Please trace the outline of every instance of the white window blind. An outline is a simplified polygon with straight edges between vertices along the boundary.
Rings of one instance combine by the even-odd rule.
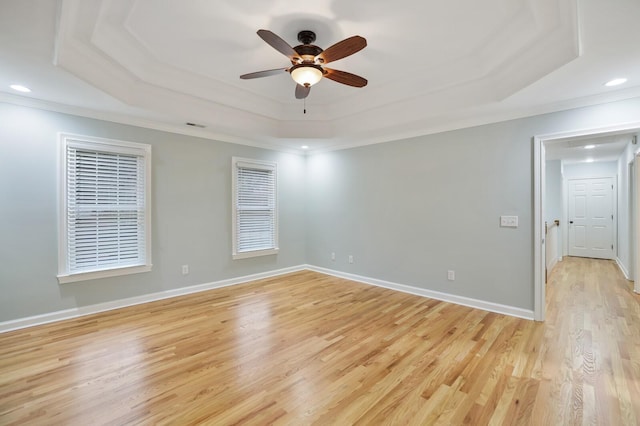
[[[238,258],[277,253],[278,248],[277,237],[277,206],[276,193],[277,177],[275,164],[234,158],[234,217],[234,248],[233,252],[234,258]]]
[[[66,138],[64,161],[64,205],[62,231],[62,249],[60,278],[70,281],[69,276],[94,272],[150,265],[148,194],[148,145],[86,140]],[[101,275],[97,277],[118,274]],[[82,276],[87,279],[92,277]]]

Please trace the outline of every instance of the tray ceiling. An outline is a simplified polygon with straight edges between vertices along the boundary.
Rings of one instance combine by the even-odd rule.
[[[614,0],[628,8],[612,13],[594,0],[585,0],[578,11],[575,0],[508,0],[432,2],[410,1],[402,7],[396,2],[318,0],[312,3],[277,0],[261,2],[248,1],[92,0],[36,1],[7,1],[0,7],[27,26],[20,27],[2,12],[3,38],[13,29],[32,38],[21,42],[34,50],[32,59],[4,41],[5,57],[16,70],[28,67],[34,78],[67,85],[69,90],[34,92],[35,98],[161,125],[168,129],[184,129],[186,121],[203,125],[204,129],[188,129],[223,140],[294,149],[305,143],[317,150],[371,143],[528,114],[532,111],[562,109],[561,104],[602,101],[605,96],[629,97],[638,93],[619,92],[601,85],[613,75],[611,60],[640,76],[639,49],[623,31],[640,34],[640,30],[620,29],[621,22],[640,10],[636,1]],[[359,90],[324,79],[312,88],[303,114],[303,102],[294,98],[295,84],[287,74],[254,80],[239,80],[240,74],[290,65],[287,59],[255,35],[258,28],[272,30],[294,46],[300,29],[317,32],[316,45],[324,48],[356,33],[368,39],[368,47],[353,56],[331,63],[331,67],[361,75],[369,80],[368,86]],[[27,17],[29,10],[40,9],[36,16]],[[623,44],[612,51],[613,42]],[[635,90],[640,82],[632,81]],[[0,73],[2,79],[10,69]]]

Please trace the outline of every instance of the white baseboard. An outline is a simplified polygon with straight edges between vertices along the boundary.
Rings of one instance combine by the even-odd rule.
[[[629,271],[627,270],[625,266],[622,262],[618,257],[615,258],[616,262],[619,268],[627,280],[631,280]]]
[[[291,267],[223,280],[186,287],[168,290],[139,296],[102,303],[79,307],[33,316],[2,322],[0,322],[0,333],[24,328],[78,317],[145,303],[204,291],[229,286],[300,271],[308,269],[306,265],[300,265]]]
[[[296,266],[213,282],[169,290],[102,303],[79,307],[33,316],[8,321],[0,322],[0,333],[73,318],[155,301],[234,285],[304,270],[309,270],[384,288],[483,310],[526,319],[533,320],[533,311],[505,305],[439,292],[357,275],[310,265],[299,265]]]
[[[534,320],[534,311],[470,298],[415,287],[357,275],[315,266],[311,265],[307,265],[308,269],[314,271],[346,279],[411,294],[469,307],[525,319]]]

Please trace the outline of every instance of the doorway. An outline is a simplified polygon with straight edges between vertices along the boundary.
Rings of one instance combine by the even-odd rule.
[[[614,203],[615,197],[613,177],[600,178],[568,179],[568,186],[568,255],[573,256],[606,259],[614,259],[614,214],[615,208]]]
[[[635,134],[636,139],[640,131],[640,122],[635,122],[595,129],[574,131],[534,137],[534,320],[543,322],[545,318],[545,257],[546,251],[544,230],[545,230],[545,166],[547,148],[556,143],[572,144],[579,140],[599,138],[604,138],[617,135],[628,135]],[[640,189],[638,167],[640,159],[640,149],[635,144],[632,148],[635,160],[634,199],[627,201],[634,204],[635,212],[640,211],[638,207],[640,197],[636,194]],[[633,270],[637,275],[640,271],[640,253],[635,248],[628,262],[634,263]],[[640,247],[640,227],[635,223],[633,234],[628,229],[629,238],[633,238],[633,247]],[[635,291],[640,294],[640,279],[635,279]],[[616,254],[617,244],[615,240],[618,230],[614,228],[614,255]],[[565,243],[562,254],[568,254]],[[568,222],[565,215],[565,230]],[[627,221],[636,219],[628,217]]]

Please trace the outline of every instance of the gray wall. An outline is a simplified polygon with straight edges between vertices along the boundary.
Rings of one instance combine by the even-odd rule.
[[[587,178],[610,177],[616,177],[618,172],[618,163],[615,161],[607,161],[603,162],[563,164],[563,174],[565,179],[578,179]]]
[[[640,115],[640,98],[364,147],[304,157],[0,103],[0,321],[62,310],[307,263],[376,278],[527,309],[533,309],[533,180],[532,136],[576,129],[591,128],[637,120]],[[149,273],[59,285],[55,277],[57,272],[57,131],[148,143],[153,146],[153,271]],[[231,156],[239,156],[275,161],[279,163],[280,253],[276,256],[231,261]],[[499,215],[519,215],[520,225],[517,229],[499,228]],[[191,274],[182,277],[180,265],[189,263]],[[447,269],[456,270],[456,281],[447,281]],[[355,264],[346,262],[349,254],[354,256]],[[329,259],[331,251],[337,254],[336,262]]]
[[[230,278],[297,265],[305,264],[305,240],[304,178],[305,157],[191,137],[0,103],[0,321],[14,319]],[[60,285],[57,281],[57,132],[65,132],[152,144],[152,241],[153,271],[146,273]],[[279,193],[280,254],[273,256],[236,260],[231,260],[231,156],[278,161]],[[190,264],[190,275],[181,275],[181,264]]]
[[[562,167],[561,160],[550,160],[546,162],[546,176],[545,212],[544,217],[546,222],[551,222],[556,219],[560,219],[562,215],[562,188],[563,184],[562,173]]]
[[[309,158],[307,164],[307,247],[308,263],[364,276],[526,309],[533,309],[533,136],[608,125],[637,120],[640,116],[640,98],[626,101],[571,110],[381,144],[315,155]],[[519,229],[499,228],[499,215],[519,215]],[[456,281],[447,281],[448,269],[456,270]],[[348,255],[354,255],[354,264],[347,263]],[[336,252],[336,262],[330,260],[330,252]]]
[[[555,220],[560,220],[561,228],[563,225],[562,215],[563,195],[563,185],[562,164],[561,160],[548,160],[545,165],[546,178],[545,199],[545,209],[544,220],[550,224]],[[561,257],[562,251],[562,232],[558,232],[557,247],[556,253]]]

